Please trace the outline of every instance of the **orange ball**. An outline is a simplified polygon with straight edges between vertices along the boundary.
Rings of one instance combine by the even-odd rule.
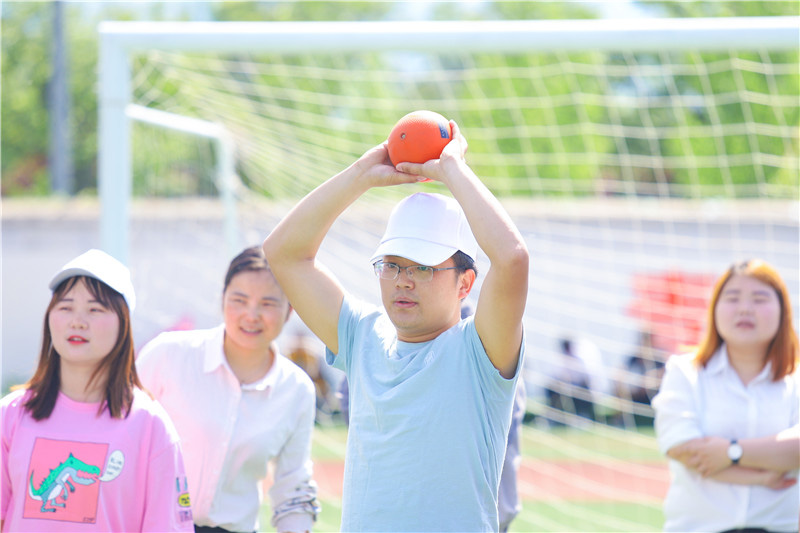
[[[395,166],[402,162],[423,163],[429,160],[439,158],[443,149],[452,139],[452,131],[448,120],[440,114],[425,110],[418,110],[405,115],[395,125],[388,136],[388,151],[391,162]]]

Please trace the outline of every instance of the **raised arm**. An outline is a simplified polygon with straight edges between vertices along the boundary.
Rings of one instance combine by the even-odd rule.
[[[371,149],[346,169],[325,182],[303,198],[275,228],[263,243],[263,249],[271,269],[293,307],[304,322],[324,343],[334,353],[338,353],[338,318],[344,296],[344,289],[335,277],[322,265],[316,261],[316,256],[326,234],[339,215],[362,194],[372,187],[416,182],[418,177],[398,172],[390,163],[385,142]]]
[[[492,264],[483,283],[475,313],[475,326],[491,362],[505,378],[514,376],[520,352],[523,330],[522,319],[527,299],[529,254],[525,242],[510,217],[497,200],[466,163],[465,158],[467,143],[456,124],[451,121],[453,140],[446,146],[438,160],[432,160],[422,164],[402,163],[397,166],[401,171],[420,175],[441,182],[447,186],[464,211],[476,240]]]

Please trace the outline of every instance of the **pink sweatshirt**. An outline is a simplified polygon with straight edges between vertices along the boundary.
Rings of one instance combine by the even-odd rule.
[[[1,516],[6,531],[193,531],[192,514],[178,435],[162,407],[142,391],[136,388],[131,414],[125,419],[112,419],[106,410],[98,417],[98,404],[77,403],[61,393],[50,418],[37,422],[22,407],[28,391],[18,390],[2,398],[2,497],[0,501]]]

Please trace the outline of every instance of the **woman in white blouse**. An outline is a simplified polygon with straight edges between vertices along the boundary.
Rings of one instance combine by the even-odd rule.
[[[659,394],[654,398],[655,426],[659,447],[669,458],[672,481],[664,505],[666,531],[698,531],[797,532],[800,518],[800,496],[796,479],[800,461],[800,381],[798,377],[798,338],[793,326],[792,310],[786,285],[773,267],[759,259],[732,265],[715,284],[709,308],[707,333],[695,352],[669,357]]]
[[[273,462],[273,482],[269,492],[273,514],[271,523],[279,531],[309,531],[319,510],[315,484],[312,480],[311,443],[315,412],[315,389],[307,374],[278,351],[275,341],[293,310],[274,277],[259,246],[246,249],[232,260],[225,278],[222,305],[224,323],[212,329],[162,333],[143,348],[137,361],[137,369],[141,380],[168,412],[180,436],[197,532],[250,532],[261,529],[258,520],[261,504],[261,484],[268,471],[268,463]]]

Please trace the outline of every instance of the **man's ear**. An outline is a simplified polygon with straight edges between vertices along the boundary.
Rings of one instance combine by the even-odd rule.
[[[463,300],[469,295],[474,285],[476,278],[476,273],[473,269],[469,269],[459,276],[459,288],[458,286],[459,294],[459,299]]]
[[[293,311],[293,307],[290,305],[289,304],[288,308],[284,322],[285,323],[287,323]]]

